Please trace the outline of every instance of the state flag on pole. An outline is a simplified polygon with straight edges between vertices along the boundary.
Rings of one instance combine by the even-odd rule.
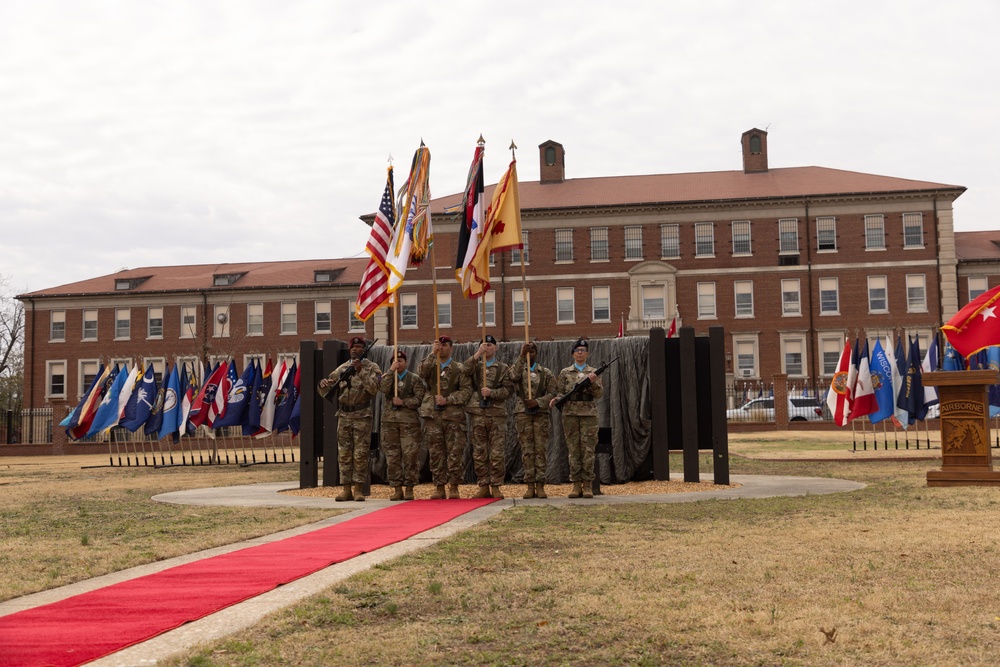
[[[228,364],[220,362],[207,378],[192,403],[189,420],[192,426],[197,427],[203,424],[211,428],[217,415],[215,408],[216,397],[228,371]]]
[[[858,367],[851,408],[848,420],[852,419],[867,416],[878,410],[878,405],[873,386],[867,338],[858,359]]]
[[[968,303],[941,327],[946,338],[962,356],[968,358],[978,351],[991,346],[1000,344],[1000,315],[995,312],[1000,306],[1000,285],[983,293]]]
[[[130,432],[135,432],[144,427],[153,411],[158,390],[153,363],[148,363],[142,378],[137,384],[126,406],[124,415],[119,423]]]
[[[831,381],[831,387],[827,397],[827,403],[835,423],[843,427],[847,424],[851,406],[848,388],[848,381],[852,352],[850,342],[845,340],[845,346],[840,357],[835,373]]]
[[[400,190],[397,207],[398,220],[389,247],[385,265],[388,272],[388,293],[394,293],[402,285],[407,268],[410,264],[419,265],[425,257],[433,236],[431,226],[429,176],[430,154],[428,148],[422,143],[414,155],[409,176]]]
[[[388,169],[386,186],[372,226],[371,234],[366,247],[370,259],[362,278],[356,302],[356,317],[364,322],[380,307],[389,300],[388,283],[388,270],[386,266],[387,255],[392,238],[395,221],[393,170],[391,165]]]
[[[880,341],[877,339],[871,356],[870,365],[872,382],[878,409],[868,415],[872,425],[891,417],[894,412],[894,398],[892,376],[892,366],[884,351]]]
[[[922,361],[921,368],[922,373],[937,371],[938,365],[938,345],[937,336],[933,334],[926,353]],[[938,395],[935,387],[931,386],[924,386],[924,406],[928,408],[939,403]]]
[[[491,254],[514,248],[523,248],[517,175],[516,159],[511,161],[507,170],[494,190],[491,203],[487,211],[482,236],[469,266],[471,274],[467,298],[477,298],[490,289],[489,258]]]
[[[897,352],[901,352],[902,346],[900,339],[897,337],[895,352],[890,338],[887,333],[886,340],[886,344],[883,349],[886,357],[890,365],[892,388],[892,405],[893,409],[892,422],[895,427],[906,429],[908,425],[908,420],[906,410],[897,406],[897,398],[903,385],[903,375],[897,357]]]
[[[461,208],[461,221],[459,229],[458,250],[456,261],[456,278],[460,284],[466,298],[470,298],[471,282],[473,275],[470,268],[480,241],[485,219],[484,208],[484,181],[483,168],[484,146],[480,142],[476,148],[468,176],[467,185]]]
[[[677,328],[676,315],[672,320],[670,326],[667,331],[666,338],[671,338],[676,334]]]
[[[180,379],[176,361],[165,383],[163,417],[158,435],[159,439],[178,433],[181,412],[180,395]]]
[[[77,439],[86,434],[86,429],[83,429],[82,435],[78,436],[73,432],[79,425],[81,418],[85,411],[88,403],[93,400],[92,395],[98,388],[104,380],[108,369],[102,364],[87,389],[81,397],[77,405],[64,422],[59,424],[66,427],[66,435],[72,439]]]

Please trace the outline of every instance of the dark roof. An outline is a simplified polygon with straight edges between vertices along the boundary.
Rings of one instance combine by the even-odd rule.
[[[116,273],[23,294],[18,298],[125,293],[129,294],[229,290],[262,289],[281,287],[315,287],[359,284],[368,259],[364,258],[326,259],[148,267],[123,270]],[[222,275],[241,276],[229,287],[214,286],[215,277]],[[129,290],[116,290],[116,281],[131,278],[136,286]],[[317,282],[315,273],[330,271],[332,280],[328,282]]]
[[[765,172],[749,173],[732,171],[569,179],[561,182],[542,184],[538,181],[519,181],[519,196],[522,211],[643,205],[738,201],[830,196],[953,191],[957,197],[966,187],[811,166],[771,169]],[[462,192],[432,200],[432,213],[442,213],[445,208],[461,203]],[[488,200],[495,184],[486,188]]]

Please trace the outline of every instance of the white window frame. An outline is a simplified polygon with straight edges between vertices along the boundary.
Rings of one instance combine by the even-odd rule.
[[[556,289],[556,324],[575,324],[575,288],[571,287],[560,287]],[[564,311],[563,304],[569,304],[568,318],[564,317]]]
[[[117,308],[114,310],[115,324],[114,340],[130,340],[131,330],[131,308]]]
[[[714,222],[699,222],[694,224],[695,230],[695,258],[715,258],[714,232]]]
[[[66,360],[48,360],[46,363],[46,398],[66,398],[68,376],[67,375],[67,364]],[[56,370],[61,370],[62,382],[62,392],[53,391],[53,379],[57,373]]]
[[[592,323],[606,323],[611,322],[610,286],[592,286]],[[599,317],[598,304],[602,299],[605,303],[606,317]]]
[[[969,276],[967,279],[967,287],[968,301],[971,301],[989,289],[989,284],[988,277],[984,276]]]
[[[820,357],[820,375],[823,377],[831,377],[835,374],[844,346],[844,340],[842,336],[821,335],[818,342]],[[831,361],[828,366],[828,359]]]
[[[476,301],[477,321],[477,326],[483,327],[483,305],[485,305],[486,314],[485,312],[486,321],[485,326],[491,327],[496,325],[496,294],[495,290],[488,290],[482,295],[481,299],[482,303],[478,300]]]
[[[902,217],[903,233],[903,244],[904,249],[924,249],[924,238],[923,214],[919,212],[915,213],[903,213]],[[911,235],[907,231],[912,229],[916,229],[919,233],[919,241],[916,243],[911,243]]]
[[[297,302],[282,302],[280,305],[280,320],[281,324],[280,331],[280,335],[297,335]]]
[[[179,338],[184,339],[192,339],[196,337],[197,329],[197,306],[180,306],[179,315],[180,331]],[[191,324],[184,323],[187,317],[191,318]]]
[[[349,333],[366,333],[366,322],[358,318],[356,313],[357,309],[357,303],[355,299],[348,300],[348,312],[347,316]]]
[[[800,252],[799,246],[798,223],[798,218],[786,218],[778,220],[779,242],[779,255],[798,255]]]
[[[624,227],[624,259],[627,261],[642,261],[644,256],[643,245],[643,227],[640,225],[629,225]]]
[[[888,303],[888,281],[886,275],[869,275],[867,278],[867,288],[868,310],[869,314],[884,314],[889,312]],[[878,309],[877,305],[878,297],[872,294],[881,289],[881,295],[882,307]]]
[[[752,256],[753,252],[752,237],[752,226],[750,220],[738,220],[731,222],[732,248],[732,256],[737,257]],[[745,250],[743,247],[745,243]]]
[[[99,309],[84,309],[82,312],[82,324],[81,341],[97,341],[99,337]],[[92,327],[87,326],[92,323]],[[88,332],[93,334],[88,336]]]
[[[166,359],[163,357],[143,357],[143,369],[148,368],[151,364],[153,368],[154,378],[158,386],[161,386],[163,381],[166,369]]]
[[[800,279],[795,278],[791,279],[781,279],[781,295],[782,317],[799,317],[802,315],[801,300],[801,290]],[[785,294],[795,294],[794,305],[792,309],[792,301],[785,298]]]
[[[885,228],[885,219],[883,214],[872,214],[864,216],[865,232],[865,251],[883,251],[887,250]]]
[[[680,226],[677,224],[661,224],[660,231],[661,259],[676,259],[681,257],[680,246]]]
[[[445,290],[437,292],[437,301],[438,323],[439,327],[444,328],[449,328],[453,327],[452,295],[450,291]]]
[[[213,337],[218,338],[228,338],[230,335],[230,309],[228,305],[215,305],[213,309],[214,314],[213,319]]]
[[[49,343],[65,342],[66,338],[66,310],[52,310],[50,313],[50,324]]]
[[[332,333],[332,303],[328,300],[318,300],[314,302],[314,329],[315,333]],[[325,327],[323,326],[324,322],[321,320],[325,320]]]
[[[163,340],[164,320],[163,307],[148,306],[147,311],[147,340]],[[159,320],[159,334],[155,333],[154,321]]]
[[[525,308],[523,292],[526,292],[527,300],[526,309],[529,327],[530,325],[531,311],[531,290],[513,289],[511,293],[512,321],[513,325],[525,325],[524,318]],[[518,304],[521,304],[521,312],[518,311]]]
[[[734,316],[737,318],[754,318],[754,298],[753,281],[745,280],[734,281]],[[749,297],[749,309],[745,302]],[[742,296],[744,303],[740,304]]]
[[[926,274],[906,274],[907,310],[908,313],[924,313],[928,312],[927,301]],[[918,288],[920,291],[920,298],[917,302],[914,297]]]
[[[399,295],[400,319],[400,329],[414,329],[418,328],[419,319],[417,293],[405,293]]]
[[[836,277],[821,277],[818,281],[819,305],[820,316],[835,316],[840,315],[839,304],[839,279]],[[836,308],[833,310],[824,310],[823,301],[823,292],[833,292],[836,300]]]
[[[77,397],[82,397],[84,393],[89,387],[90,383],[96,376],[100,369],[100,359],[80,359],[78,362],[78,369],[77,382],[78,390],[76,394]],[[90,380],[86,379],[87,372],[91,367],[93,370]]]
[[[698,320],[717,319],[717,298],[716,283],[714,282],[701,282],[697,283],[697,302]]]
[[[264,336],[264,304],[261,302],[254,303],[247,303],[246,308],[246,336]]]
[[[666,289],[665,285],[659,284],[639,285],[640,297],[640,304],[643,322],[660,321],[665,321],[666,315]]]
[[[837,252],[838,248],[837,243],[836,216],[821,216],[816,218],[816,231],[817,253],[828,253]],[[828,232],[827,236],[832,236],[832,247],[824,247],[824,238],[822,232]],[[828,239],[826,245],[830,245]]]
[[[607,227],[592,227],[590,230],[590,262],[606,262],[610,261],[609,231]]]
[[[808,376],[808,365],[806,341],[804,335],[782,335],[780,340],[781,348],[781,371],[790,377],[797,378],[802,378]],[[796,353],[795,347],[800,357],[799,366],[799,372],[793,373],[789,367],[788,362],[788,355]]]
[[[759,378],[759,360],[758,341],[756,335],[733,335],[733,368],[735,378],[741,380]],[[749,358],[750,363],[746,364]],[[749,370],[749,374],[744,371]]]

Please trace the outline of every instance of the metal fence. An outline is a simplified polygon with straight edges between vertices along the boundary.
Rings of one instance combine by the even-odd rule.
[[[52,429],[53,409],[49,407],[32,410],[21,409],[0,411],[0,445],[7,444],[23,444],[50,443],[52,439]]]

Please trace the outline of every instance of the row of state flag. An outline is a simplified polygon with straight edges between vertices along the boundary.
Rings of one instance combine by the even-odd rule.
[[[73,440],[102,435],[117,426],[160,439],[172,436],[174,443],[186,434],[192,434],[200,426],[206,426],[211,437],[213,428],[242,427],[242,435],[259,437],[290,430],[293,437],[298,434],[300,423],[300,373],[295,361],[282,361],[275,367],[268,359],[264,367],[255,359],[239,374],[235,361],[220,362],[213,368],[206,366],[203,383],[199,383],[196,373],[185,364],[174,364],[158,386],[152,364],[103,365],[76,407],[60,425],[65,427],[67,436]]]
[[[382,306],[392,303],[393,295],[404,283],[407,267],[422,264],[433,242],[429,187],[430,151],[422,142],[414,155],[409,176],[394,198],[393,167],[389,167],[385,187],[366,248],[370,259],[362,278],[356,303],[356,316],[364,322]],[[523,248],[522,240],[516,159],[512,159],[505,173],[496,186],[489,206],[484,209],[485,195],[483,170],[484,144],[481,136],[474,153],[461,205],[446,209],[446,213],[461,213],[455,274],[466,298],[478,298],[490,289],[489,257],[494,253]]]

